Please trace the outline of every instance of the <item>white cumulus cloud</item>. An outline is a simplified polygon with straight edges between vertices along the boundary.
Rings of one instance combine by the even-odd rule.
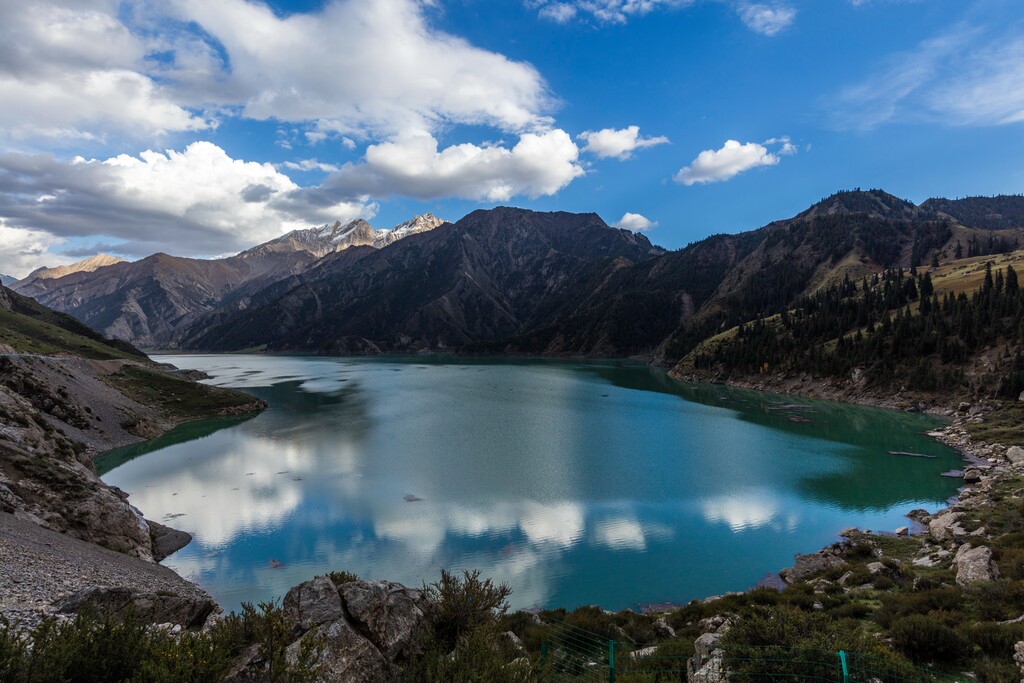
[[[95,139],[111,134],[144,135],[203,129],[213,124],[176,101],[171,91],[145,72],[149,40],[130,31],[117,17],[118,3],[112,0],[42,0],[31,2],[0,2],[0,136],[21,139],[33,137]]]
[[[790,6],[778,4],[768,4],[748,2],[741,2],[737,7],[740,17],[747,27],[756,32],[768,36],[774,36],[792,24],[796,17],[796,10]]]
[[[368,132],[387,137],[412,129],[431,130],[446,123],[483,124],[516,131],[546,126],[551,122],[542,112],[551,104],[545,83],[533,66],[472,45],[431,25],[424,11],[432,3],[415,0],[330,0],[318,11],[279,17],[268,5],[244,0],[179,0],[175,5],[181,22],[194,22],[224,50],[226,57],[217,76],[200,88],[193,84],[183,89],[183,96],[242,107],[247,118],[292,121],[315,121],[318,131],[347,134]]]
[[[535,197],[554,194],[585,172],[578,162],[579,149],[565,131],[556,129],[540,133],[524,133],[514,146],[459,144],[438,150],[438,140],[426,133],[408,134],[387,142],[369,146],[361,162],[347,164],[310,193],[317,196],[351,198],[370,196],[378,198],[396,195],[425,199],[453,196],[476,200],[505,201],[517,195]]]
[[[0,220],[6,226],[32,236],[39,243],[52,244],[67,238],[105,238],[116,241],[121,254],[146,255],[160,250],[179,255],[206,256],[240,250],[291,230],[325,222],[373,215],[375,206],[357,199],[311,204],[300,200],[300,187],[271,165],[230,158],[220,147],[208,142],[196,142],[181,151],[147,151],[137,156],[121,155],[103,160],[80,158],[62,161],[50,155],[0,154]],[[7,252],[8,235],[0,235]]]
[[[554,104],[544,81],[534,66],[479,47],[435,27],[428,16],[434,3],[424,0],[328,0],[315,10],[279,16],[266,2],[251,0],[184,0],[126,3],[115,0],[41,0],[0,4],[0,134],[21,139],[85,138],[103,140],[110,136],[150,139],[163,133],[199,130],[215,126],[221,117],[237,117],[298,123],[314,134],[369,135],[386,138],[408,129],[431,130],[450,124],[482,124],[509,131],[544,130],[552,124],[548,111]]]
[[[634,231],[645,231],[653,228],[658,225],[657,221],[652,221],[641,214],[637,213],[626,212],[619,220],[613,223],[613,227]]]
[[[615,157],[621,159],[628,159],[636,149],[644,148],[669,143],[669,139],[663,136],[651,137],[640,137],[638,126],[633,125],[623,129],[604,129],[597,131],[586,131],[577,136],[587,144],[582,150],[601,158]]]
[[[676,182],[687,186],[725,181],[756,167],[777,165],[780,161],[780,154],[796,154],[796,148],[787,137],[771,138],[763,144],[753,142],[741,143],[735,140],[727,140],[719,150],[704,150],[688,165],[681,169],[673,178]],[[780,149],[773,154],[766,145],[777,145]]]

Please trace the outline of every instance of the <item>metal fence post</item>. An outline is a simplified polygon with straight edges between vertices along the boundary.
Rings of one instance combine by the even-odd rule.
[[[842,683],[849,683],[849,677],[847,661],[846,655],[845,651],[841,650],[838,653],[839,660],[841,668]]]
[[[610,639],[608,643],[609,661],[609,683],[615,683],[615,641]]]

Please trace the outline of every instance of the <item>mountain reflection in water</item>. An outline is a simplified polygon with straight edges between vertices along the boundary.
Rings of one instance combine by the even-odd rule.
[[[106,481],[124,489],[147,516],[193,533],[194,542],[164,562],[203,585],[227,608],[282,595],[291,586],[318,573],[340,569],[415,585],[435,579],[441,569],[480,568],[486,576],[512,584],[515,607],[597,604],[614,609],[650,602],[675,601],[749,587],[766,573],[790,564],[794,553],[811,551],[831,541],[843,526],[894,529],[912,507],[935,507],[955,492],[959,482],[938,476],[959,463],[956,453],[921,434],[939,424],[932,418],[671,380],[662,371],[637,364],[428,358],[354,359],[230,355],[163,357],[159,360],[211,373],[214,384],[242,388],[267,400],[271,408],[258,416],[185,425],[155,441],[106,454],[98,463]],[[934,459],[893,456],[890,450],[933,454]]]

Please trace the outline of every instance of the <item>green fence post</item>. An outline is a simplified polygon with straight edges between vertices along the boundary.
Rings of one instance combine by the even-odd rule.
[[[849,683],[849,677],[846,654],[845,651],[841,650],[838,653],[839,660],[841,668],[842,679],[842,683]]]
[[[615,683],[615,641],[610,639],[608,644],[609,652],[609,683]]]

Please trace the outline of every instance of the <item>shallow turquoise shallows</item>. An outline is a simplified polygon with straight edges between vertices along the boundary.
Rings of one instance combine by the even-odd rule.
[[[939,474],[960,465],[957,453],[923,435],[939,423],[930,417],[673,381],[660,370],[630,364],[421,358],[374,360],[303,357],[161,356],[161,360],[210,373],[214,385],[242,388],[267,400],[271,408],[255,418],[193,422],[149,443],[105,455],[97,464],[106,482],[123,488],[146,516],[192,533],[195,541],[164,562],[205,587],[226,608],[282,596],[291,585],[334,569],[417,586],[436,579],[441,569],[474,568],[513,587],[514,607],[600,605],[613,610],[657,602],[676,602],[746,588],[791,563],[795,553],[812,551],[833,541],[844,526],[889,530],[908,523],[903,514],[916,507],[934,509],[956,492],[959,482]]]

